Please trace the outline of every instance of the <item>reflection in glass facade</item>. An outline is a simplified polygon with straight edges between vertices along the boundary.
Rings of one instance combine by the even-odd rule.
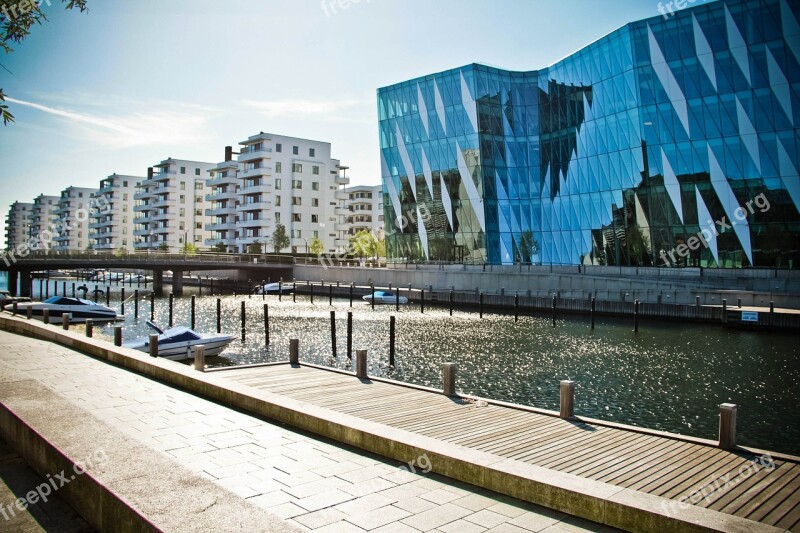
[[[411,80],[378,90],[380,141],[388,256],[393,259],[508,264],[515,263],[737,267],[748,266],[795,267],[800,259],[800,156],[800,3],[791,0],[719,1],[629,24],[546,69],[528,72],[511,72],[475,64]]]

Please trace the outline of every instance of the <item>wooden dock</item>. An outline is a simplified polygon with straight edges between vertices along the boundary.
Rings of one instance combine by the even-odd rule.
[[[662,498],[663,512],[676,515],[693,506],[709,509],[790,531],[800,531],[800,465],[794,457],[760,454],[745,450],[726,451],[701,440],[576,418],[565,421],[555,414],[494,402],[448,397],[440,393],[378,380],[359,380],[350,374],[314,367],[283,364],[227,370],[213,373],[228,380],[359,418],[512,460],[586,478]]]

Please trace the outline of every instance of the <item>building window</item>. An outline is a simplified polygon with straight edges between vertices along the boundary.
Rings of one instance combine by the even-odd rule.
[[[292,205],[294,206],[298,206],[302,205],[302,201],[301,197],[297,197],[295,196],[293,197],[292,198]]]
[[[185,195],[180,195],[179,198],[180,203],[185,203]]]
[[[275,151],[279,153],[282,152],[282,146],[280,143],[276,143],[275,146]]]
[[[312,198],[312,207],[317,207],[319,206],[319,202],[318,198]]]
[[[292,221],[295,222],[301,222],[301,215],[298,213],[293,213],[292,216]]]
[[[183,231],[184,229],[185,231],[185,222],[181,221],[179,225],[179,230]]]
[[[123,193],[123,201],[127,201],[128,199],[128,195],[127,193]]]
[[[301,230],[292,230],[292,238],[300,239],[302,236]]]
[[[282,166],[281,162],[275,162],[274,168],[276,173],[281,173],[282,171]]]
[[[203,199],[202,196],[196,196],[195,199],[195,203],[202,203]]]
[[[196,209],[195,212],[195,216],[202,216],[202,209]]]
[[[201,169],[197,168],[195,170],[195,175],[198,176],[200,175],[200,170]]]
[[[312,214],[311,217],[311,222],[314,223],[318,223],[318,215],[314,214]]]
[[[292,188],[295,189],[302,189],[302,182],[299,180],[292,180]]]
[[[180,183],[180,190],[185,190],[186,188],[186,183],[182,181]]]
[[[181,174],[185,174],[186,167],[182,166],[180,168],[180,172]]]
[[[279,224],[281,221],[281,214],[278,212],[276,212],[275,215],[275,220],[276,224]]]
[[[312,190],[317,191],[319,191],[319,182],[312,182]]]
[[[185,210],[184,208],[180,208],[179,211],[179,215],[180,217],[184,217],[185,215]]]
[[[294,163],[292,165],[292,172],[298,173],[302,173],[302,164]]]
[[[202,181],[195,181],[195,190],[202,190],[204,187],[204,185]],[[198,171],[199,173],[199,168]]]
[[[127,181],[123,181],[123,187],[128,187],[128,183]]]
[[[276,207],[280,207],[281,205],[281,196],[275,196],[275,205]]]
[[[280,190],[281,188],[281,180],[280,178],[276,178],[274,187],[276,190]]]
[[[309,157],[315,157],[315,149],[313,148],[309,148]]]
[[[316,230],[315,229],[312,233],[314,238],[318,238],[319,236],[319,232]]]
[[[201,240],[201,236],[197,235],[195,235],[194,238],[194,242],[200,242]]]
[[[315,165],[313,165],[312,168],[312,174],[315,175],[319,175],[319,166]]]
[[[299,147],[297,146],[293,146],[293,155],[299,155]]]
[[[195,224],[195,229],[199,230],[202,229],[202,223],[199,223],[199,222]]]

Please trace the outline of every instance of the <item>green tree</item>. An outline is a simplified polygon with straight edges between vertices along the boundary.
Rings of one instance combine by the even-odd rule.
[[[385,258],[386,256],[386,242],[385,237],[380,238],[382,239],[376,241],[376,245],[375,249],[376,253],[376,257],[380,257]]]
[[[122,245],[115,250],[114,255],[119,258],[123,257],[127,255],[127,251]]]
[[[187,255],[191,256],[196,255],[197,251],[197,247],[192,243],[190,242],[186,242],[183,246],[180,251],[185,255]]]
[[[167,243],[166,242],[162,242],[158,247],[159,251],[163,252],[167,252],[169,251],[169,247]]]
[[[0,48],[7,54],[13,52],[12,43],[21,43],[30,33],[31,27],[35,24],[41,24],[48,19],[40,7],[44,3],[36,0],[0,0],[0,43]],[[6,102],[6,95],[0,87],[0,111],[4,125],[14,121],[14,117],[9,111],[8,106],[2,102]],[[78,9],[82,12],[87,11],[86,0],[62,0],[66,5],[66,10]],[[49,1],[45,4],[50,5]]]
[[[262,244],[258,241],[256,241],[248,245],[248,253],[253,254],[259,254],[263,253],[263,249]]]
[[[220,242],[215,245],[214,245],[213,249],[215,252],[224,253],[227,251],[227,247],[226,247],[225,243]]]
[[[360,258],[373,257],[378,255],[378,241],[370,231],[362,230],[349,238],[350,249],[352,254]]]
[[[286,248],[290,245],[290,241],[287,235],[285,226],[282,224],[277,224],[274,232],[271,239],[271,243],[275,253],[280,253],[282,249]]]
[[[325,248],[323,243],[319,237],[313,237],[310,242],[309,247],[309,253],[316,255],[320,255],[325,252]]]

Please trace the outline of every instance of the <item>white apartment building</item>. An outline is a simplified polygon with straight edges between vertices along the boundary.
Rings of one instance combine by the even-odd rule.
[[[238,143],[242,147],[234,164],[232,148],[227,147],[225,161],[213,167],[208,184],[213,188],[207,199],[213,202],[207,213],[214,219],[205,227],[214,234],[205,242],[212,247],[223,243],[228,251],[247,252],[250,245],[259,242],[265,252],[272,251],[271,238],[278,224],[283,224],[290,240],[289,251],[304,253],[308,251],[312,240],[319,237],[328,253],[347,247],[345,220],[347,210],[344,204],[346,197],[343,187],[350,182],[345,173],[347,168],[331,157],[331,143],[271,134],[262,132]]]
[[[134,196],[137,192],[137,185],[144,177],[121,175],[115,173],[100,181],[99,188],[93,198],[93,206],[89,228],[90,232],[91,245],[94,250],[109,252],[122,249],[128,252],[133,251],[134,237]]]
[[[21,245],[28,242],[30,238],[29,232],[30,232],[31,217],[33,209],[33,204],[15,201],[11,206],[6,217],[6,250],[15,250]]]
[[[179,252],[187,241],[200,248],[212,234],[204,228],[209,219],[205,214],[204,209],[208,203],[205,199],[207,173],[215,166],[210,163],[169,158],[148,169],[148,177],[138,184],[138,192],[134,196],[135,250],[156,250],[165,248],[171,252]]]
[[[78,251],[83,251],[87,249],[90,243],[89,233],[90,215],[92,208],[92,198],[98,189],[69,186],[62,191],[56,208],[53,212],[54,218],[53,222],[57,232],[52,249],[57,252]]]
[[[55,233],[54,212],[57,209],[60,198],[57,196],[52,196],[41,194],[34,199],[31,218],[30,234],[32,238],[38,239],[44,235],[46,231],[50,232],[47,237]],[[49,250],[54,244],[46,237],[41,251]]]
[[[349,212],[346,218],[348,236],[352,236],[361,231],[372,232],[379,240],[384,236],[384,220],[381,185],[370,186],[366,185],[356,185],[346,188],[347,196],[346,205]]]

